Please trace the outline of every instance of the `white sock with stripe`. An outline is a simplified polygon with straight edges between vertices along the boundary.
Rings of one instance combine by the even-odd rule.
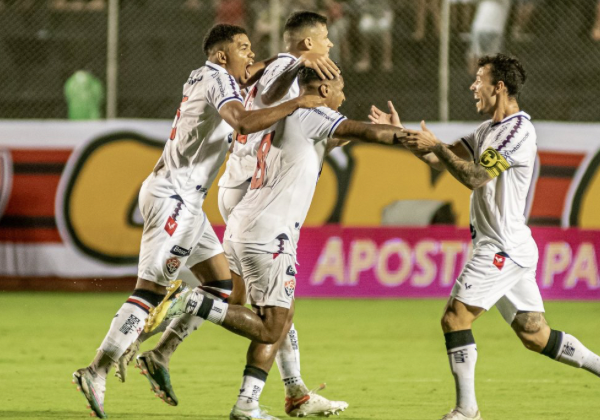
[[[93,370],[101,376],[105,377],[111,367],[112,363],[118,361],[121,356],[134,341],[138,338],[142,331],[150,310],[160,302],[164,296],[143,290],[135,290],[133,293],[117,312],[111,323],[109,330],[98,350],[98,354],[90,366]]]

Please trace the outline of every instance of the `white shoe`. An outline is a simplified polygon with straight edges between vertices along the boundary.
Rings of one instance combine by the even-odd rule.
[[[115,376],[122,382],[126,382],[127,372],[128,366],[138,353],[141,343],[139,340],[135,340],[125,352],[119,359],[119,360],[112,365],[115,367]]]
[[[90,413],[91,417],[96,416],[99,418],[107,418],[103,405],[106,386],[106,380],[102,378],[89,368],[82,368],[73,373],[73,383],[77,384],[77,390],[82,392],[89,403],[88,408],[94,410]]]
[[[456,409],[454,409],[449,413],[447,414],[439,420],[483,420],[479,411],[477,411],[475,415],[472,417],[468,417],[461,413]]]
[[[259,407],[254,409],[248,410],[239,409],[235,404],[230,414],[230,420],[280,420],[273,416],[269,415],[266,411]]]
[[[333,414],[338,415],[348,407],[348,403],[341,401],[331,401],[316,393],[325,388],[325,384],[323,384],[316,389],[310,391],[306,394],[298,398],[286,397],[285,408],[286,413],[291,417],[324,416],[328,417]]]

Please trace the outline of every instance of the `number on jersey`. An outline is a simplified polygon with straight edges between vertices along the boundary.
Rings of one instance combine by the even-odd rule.
[[[253,176],[251,182],[250,189],[257,189],[263,187],[263,181],[266,175],[267,169],[266,165],[266,161],[272,142],[275,132],[270,132],[265,135],[262,139],[257,152],[257,165]]]

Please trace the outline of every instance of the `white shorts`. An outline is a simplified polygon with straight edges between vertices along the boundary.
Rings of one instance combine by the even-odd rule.
[[[501,254],[499,249],[493,246],[485,246],[476,250],[474,256],[468,261],[453,287],[451,296],[468,305],[482,308],[488,310],[495,304],[507,323],[511,324],[518,311],[544,312],[543,301],[536,280],[536,267],[522,267],[518,265],[509,258]]]
[[[289,240],[277,240],[270,244],[263,245],[238,243],[225,240],[223,244],[226,255],[230,255],[237,266],[236,271],[242,274],[250,304],[260,307],[271,306],[290,308],[294,297],[296,282],[295,255],[287,253],[277,253],[281,250],[285,251],[286,245],[289,246]]]
[[[250,182],[248,181],[236,187],[231,188],[225,187],[219,187],[218,198],[218,204],[219,210],[224,221],[227,223],[229,216],[233,210],[239,203],[243,198],[247,192]]]
[[[142,236],[138,270],[138,277],[165,286],[172,280],[176,279],[182,264],[191,267],[223,252],[221,245],[205,214],[193,215],[187,208],[179,196],[175,195],[168,198],[160,198],[153,196],[144,185],[140,191],[139,201],[141,213],[145,221]]]

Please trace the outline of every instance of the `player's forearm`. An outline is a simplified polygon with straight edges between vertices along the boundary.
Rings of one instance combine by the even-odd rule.
[[[445,167],[440,161],[434,153],[430,152],[425,153],[421,153],[413,152],[414,155],[422,161],[431,167],[439,171],[441,171],[445,169]]]
[[[476,189],[488,182],[490,178],[485,169],[474,163],[460,158],[450,151],[446,145],[440,142],[430,150],[435,154],[435,155],[443,166],[460,182],[468,188],[472,190]]]
[[[245,135],[260,131],[268,128],[280,120],[284,118],[299,108],[299,102],[295,99],[288,101],[274,107],[251,111],[246,111],[242,117],[237,120],[237,127],[234,127],[238,133]]]
[[[250,78],[240,88],[245,88],[253,84],[262,77],[263,73],[267,66],[277,59],[277,56],[254,63],[249,69],[249,73],[251,74]]]
[[[298,73],[302,66],[298,60],[277,77],[270,87],[261,95],[261,99],[264,104],[268,106],[278,101],[288,93],[298,74]]]
[[[406,136],[403,130],[394,126],[382,124],[368,124],[356,121],[348,120],[343,121],[335,132],[335,137],[340,138],[345,140],[356,141],[371,143],[386,144],[390,145],[399,143],[398,139]]]

